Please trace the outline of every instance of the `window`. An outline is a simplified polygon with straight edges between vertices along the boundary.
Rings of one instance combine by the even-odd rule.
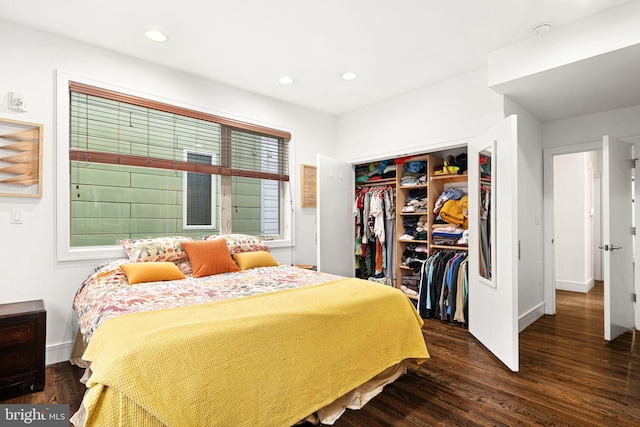
[[[287,198],[288,172],[288,133],[80,83],[68,80],[68,141],[67,154],[69,170],[68,248],[71,252],[118,245],[121,239],[154,237],[170,235],[187,235],[197,239],[209,234],[242,233],[258,235],[271,240],[284,239],[288,215],[283,207]],[[69,257],[59,259],[83,259],[91,256]]]
[[[214,229],[216,221],[215,208],[215,185],[214,175],[191,172],[184,173],[183,188],[183,229]],[[209,164],[207,165],[215,164],[214,158],[214,154],[191,152],[185,149],[185,160],[190,163]]]

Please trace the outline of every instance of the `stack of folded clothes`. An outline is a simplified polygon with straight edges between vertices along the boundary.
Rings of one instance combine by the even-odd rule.
[[[428,236],[427,229],[427,223],[428,219],[426,215],[421,215],[420,217],[410,216],[403,218],[403,225],[405,229],[405,233],[399,239],[404,241],[409,240],[427,240]]]
[[[409,191],[405,199],[405,205],[402,210],[402,211],[406,213],[419,212],[428,212],[428,201],[426,189],[423,188],[419,189],[413,189]]]
[[[428,249],[426,244],[422,244],[413,243],[406,245],[406,250],[408,250],[421,253],[428,253]]]
[[[433,244],[440,245],[456,245],[462,238],[464,230],[463,228],[458,227],[448,224],[434,224],[432,227],[432,240]]]
[[[466,229],[468,228],[468,197],[459,189],[451,187],[446,189],[438,198],[436,201],[434,209],[434,213],[447,223]]]
[[[411,268],[416,272],[420,271],[420,269],[425,260],[428,258],[428,254],[424,252],[416,252],[412,250],[404,249],[402,257],[402,264],[403,266]]]
[[[383,179],[396,177],[396,166],[393,160],[383,160],[378,162],[373,162],[356,166],[355,170],[356,178],[356,183],[374,182]]]
[[[401,290],[409,295],[417,296],[420,283],[420,274],[412,275],[403,276],[401,280]]]
[[[403,172],[400,183],[401,186],[412,186],[423,185],[427,184],[426,174],[427,166],[426,161],[408,161],[404,163],[404,167]]]

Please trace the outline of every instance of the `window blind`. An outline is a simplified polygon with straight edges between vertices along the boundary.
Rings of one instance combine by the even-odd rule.
[[[213,115],[78,83],[70,82],[71,101],[70,106],[71,134],[70,160],[89,163],[99,163],[154,168],[197,173],[278,181],[288,181],[288,143],[291,136],[286,132]],[[214,154],[215,163],[205,164],[185,161],[183,154],[184,149]]]

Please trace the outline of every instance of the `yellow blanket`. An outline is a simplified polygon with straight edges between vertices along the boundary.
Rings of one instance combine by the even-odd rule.
[[[298,289],[194,306],[127,315],[105,321],[96,331],[83,357],[91,363],[92,374],[83,403],[87,411],[87,425],[122,426],[165,425],[174,426],[288,426],[315,412],[387,368],[409,357],[421,361],[429,357],[421,330],[422,320],[411,303],[401,291],[379,284],[357,279],[342,279],[332,282]]]

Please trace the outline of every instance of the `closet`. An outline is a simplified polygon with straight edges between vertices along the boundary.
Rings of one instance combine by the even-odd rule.
[[[356,165],[356,190],[354,214],[356,223],[356,275],[361,278],[381,282],[401,289],[415,304],[422,317],[433,317],[466,325],[467,279],[468,207],[468,186],[465,150],[456,150],[457,154],[446,153],[426,154]],[[380,241],[380,232],[376,233],[375,216],[371,214],[371,202],[367,207],[367,197],[377,197],[374,212],[383,211],[384,239]],[[383,204],[381,209],[376,203],[381,200]]]
[[[432,228],[436,217],[430,210],[427,238],[428,255],[449,251],[468,253],[467,276],[469,290],[467,327],[473,335],[511,370],[517,371],[519,367],[518,352],[518,334],[520,319],[518,308],[519,301],[518,290],[520,276],[528,273],[533,261],[524,247],[522,259],[519,258],[520,234],[525,218],[517,212],[523,192],[519,192],[518,184],[520,155],[518,139],[518,117],[511,115],[484,132],[466,141],[466,149],[450,146],[442,151],[423,152],[427,162],[427,187],[429,208],[436,200],[436,195],[453,186],[465,186],[468,192],[469,220],[468,248],[457,242],[451,246],[444,240],[435,241]],[[350,163],[319,154],[317,158],[318,175],[317,262],[319,271],[349,276],[354,276],[354,222],[353,207],[355,187],[366,183],[356,182],[354,165],[365,162]],[[467,152],[468,177],[434,173],[451,154],[457,156],[462,151]],[[397,162],[395,179],[396,195],[396,215],[401,207],[401,199],[410,189],[401,189],[402,168]],[[484,249],[480,251],[480,216],[484,208],[487,212],[487,237]],[[412,269],[402,269],[396,264],[395,286],[401,287],[400,277],[414,273]],[[488,170],[482,171],[480,155],[491,158]],[[396,229],[396,249],[408,244],[398,241],[404,230]],[[489,200],[483,207],[479,206],[481,190]],[[480,273],[480,262],[483,256],[489,268]],[[419,306],[421,301],[415,297],[411,300]]]

